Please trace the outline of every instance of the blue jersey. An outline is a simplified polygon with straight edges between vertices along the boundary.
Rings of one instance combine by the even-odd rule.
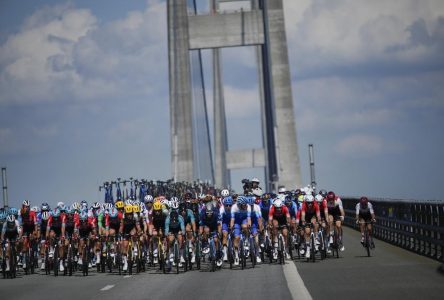
[[[290,215],[290,216],[292,219],[296,218],[297,213],[298,209],[298,207],[294,201],[293,200],[290,206],[287,206],[287,203],[286,205],[289,211]]]
[[[178,213],[178,216],[177,221],[171,219],[171,213],[166,217],[165,222],[165,235],[168,235],[170,231],[175,232],[181,231],[184,232],[185,230],[185,225],[183,217]]]
[[[227,210],[224,209],[226,208],[222,206],[219,211],[220,219],[222,224],[225,224],[229,225],[231,220],[231,208]]]
[[[239,208],[237,204],[234,204],[231,209],[231,219],[235,219],[234,220],[236,224],[241,224],[249,218],[251,218],[251,209],[250,205],[247,205],[247,209],[243,210]]]

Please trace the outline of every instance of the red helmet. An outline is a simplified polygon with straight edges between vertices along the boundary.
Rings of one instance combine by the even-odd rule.
[[[366,197],[361,197],[360,200],[361,207],[362,206],[366,207],[368,204],[368,198]]]
[[[333,191],[329,191],[327,194],[327,199],[330,200],[334,200],[336,196],[334,192]]]

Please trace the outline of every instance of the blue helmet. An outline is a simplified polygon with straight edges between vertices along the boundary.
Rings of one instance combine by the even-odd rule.
[[[285,203],[287,204],[292,203],[292,200],[290,195],[286,195],[285,199]]]
[[[81,204],[82,207],[88,207],[88,205],[87,201],[83,200],[82,200],[80,204]]]
[[[223,200],[223,204],[226,205],[231,205],[233,204],[233,200],[231,196],[227,196],[229,197],[225,197]]]
[[[247,201],[247,204],[252,205],[255,203],[255,198],[253,197],[246,197]]]
[[[81,221],[84,221],[88,219],[88,213],[85,211],[83,211],[81,212],[79,217]]]
[[[48,203],[44,202],[46,203],[42,203],[41,206],[41,211],[46,211],[50,210],[50,205],[49,207]]]
[[[247,199],[243,196],[238,196],[237,200],[237,204],[242,205],[247,204]]]
[[[18,210],[16,208],[12,207],[9,209],[9,213],[12,215],[18,215]]]
[[[6,219],[7,214],[6,213],[5,211],[0,211],[0,220],[2,220]]]
[[[56,218],[60,216],[61,212],[59,208],[55,208],[53,211],[52,216]]]
[[[109,209],[109,216],[112,218],[114,218],[118,216],[118,211],[117,209],[113,207],[110,211]]]

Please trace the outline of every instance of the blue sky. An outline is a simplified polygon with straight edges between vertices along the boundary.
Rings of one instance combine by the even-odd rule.
[[[34,202],[48,202],[103,199],[97,187],[103,180],[126,177],[162,179],[170,177],[170,164],[166,11],[164,1],[68,1],[42,0],[21,2],[4,0],[0,4],[0,165],[7,167],[10,204],[17,204],[26,198]],[[322,0],[284,1],[298,142],[304,184],[309,182],[308,143],[315,144],[316,174],[319,186],[334,190],[341,195],[422,199],[441,199],[444,184],[442,150],[444,146],[443,122],[444,102],[444,3],[440,0],[394,0],[390,1]],[[223,49],[225,91],[231,149],[245,147],[245,132],[258,132],[248,143],[248,147],[259,146],[257,85],[253,49]],[[234,180],[255,174],[262,176],[261,170],[235,171]],[[210,56],[208,51],[204,53],[204,66],[209,69]],[[208,76],[208,95],[212,94]]]

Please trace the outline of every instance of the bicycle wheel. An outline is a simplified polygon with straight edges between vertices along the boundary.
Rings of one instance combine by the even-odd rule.
[[[201,267],[201,260],[200,262],[201,256],[201,247],[200,240],[201,239],[197,238],[196,243],[196,248],[195,252],[196,260],[196,267],[199,271]]]
[[[10,273],[11,279],[16,278],[17,264],[17,259],[16,254],[15,243],[11,243],[10,245],[11,249],[10,262]]]
[[[365,234],[365,246],[368,258],[369,257],[371,256],[370,253],[370,241],[369,237],[368,230],[366,227],[364,232]]]
[[[229,262],[230,268],[231,269],[233,268],[234,258],[233,246],[231,238],[230,237],[228,241],[227,254],[227,258]]]
[[[291,260],[293,260],[293,250],[295,249],[293,241],[293,234],[289,232],[287,235],[287,240],[288,250],[290,257]]]
[[[174,243],[174,260],[176,268],[176,274],[179,274],[179,265],[180,259],[179,252],[179,248],[177,240],[177,238]]]
[[[285,262],[285,250],[283,240],[283,236],[281,235],[279,235],[278,242],[278,254],[279,264],[284,264]]]
[[[59,249],[56,240],[56,246],[54,247],[54,251],[53,262],[54,260],[53,266],[54,276],[58,276],[59,268]]]

